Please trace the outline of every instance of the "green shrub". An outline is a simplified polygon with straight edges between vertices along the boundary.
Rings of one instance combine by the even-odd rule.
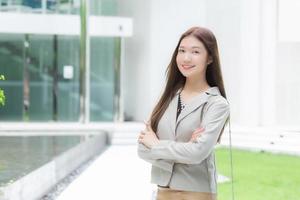
[[[0,106],[4,106],[5,104],[5,96],[4,92],[0,87]],[[0,80],[5,80],[5,79],[4,75],[0,75]]]

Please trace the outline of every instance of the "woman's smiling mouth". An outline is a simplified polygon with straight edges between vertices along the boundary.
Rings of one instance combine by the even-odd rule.
[[[188,70],[196,66],[194,65],[181,65],[182,68],[186,70]]]

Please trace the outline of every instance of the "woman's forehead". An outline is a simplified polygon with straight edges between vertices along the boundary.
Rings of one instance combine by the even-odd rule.
[[[203,49],[204,47],[204,45],[200,40],[193,36],[188,36],[184,38],[183,38],[180,43],[179,47],[182,48],[198,48]]]

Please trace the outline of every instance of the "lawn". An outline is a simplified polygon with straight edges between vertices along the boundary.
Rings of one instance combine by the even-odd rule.
[[[300,200],[300,157],[267,153],[263,152],[259,153],[239,150],[233,150],[234,185],[235,196],[235,200]],[[224,148],[218,148],[216,152],[217,167],[220,174],[227,176],[230,176],[230,163],[229,150]],[[231,183],[218,184],[218,200],[231,200]]]

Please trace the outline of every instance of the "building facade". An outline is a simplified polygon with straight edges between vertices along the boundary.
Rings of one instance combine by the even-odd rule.
[[[89,121],[114,121],[116,113],[120,111],[116,99],[119,95],[119,82],[121,47],[122,38],[131,36],[132,29],[131,18],[118,17],[116,0],[92,0],[88,1],[70,0],[59,1],[55,0],[21,0],[17,1],[7,0],[0,0],[0,73],[6,77],[6,81],[1,81],[0,86],[5,90],[6,98],[6,105],[0,109],[0,120],[17,122],[24,121],[34,121],[43,122],[50,121],[77,122],[80,118],[80,73],[80,29],[80,19],[81,15],[80,8],[80,2],[86,2],[89,8],[89,58],[89,100],[88,105]]]
[[[278,126],[299,127],[300,111],[299,98],[299,41],[300,29],[294,25],[299,17],[297,10],[300,6],[298,0],[230,0],[226,1],[216,0],[174,0],[170,1],[152,0],[89,0],[91,18],[99,17],[99,24],[91,19],[90,54],[90,121],[113,121],[116,111],[127,121],[140,121],[148,119],[154,105],[163,89],[165,81],[165,71],[180,34],[192,26],[204,26],[210,28],[215,34],[218,40],[222,67],[228,99],[231,105],[231,118],[233,123],[242,126]],[[7,95],[7,105],[0,109],[0,121],[78,121],[80,117],[79,100],[79,50],[80,46],[79,29],[73,30],[77,22],[71,18],[80,14],[80,0],[55,1],[45,0],[40,1],[30,0],[22,1],[0,0],[0,73],[5,74],[7,81],[0,81],[0,87],[4,88]],[[68,18],[67,23],[62,23],[63,19],[49,20],[39,25],[25,21],[25,14],[36,19],[46,16],[60,15]],[[128,34],[133,36],[128,38],[127,18],[132,19],[133,31]],[[105,22],[100,22],[104,16],[118,16]],[[13,21],[10,15],[18,13],[21,17]],[[114,25],[103,27],[101,23]],[[120,97],[118,103],[115,97]],[[15,30],[17,26],[21,30]],[[61,24],[62,28],[56,25]]]

